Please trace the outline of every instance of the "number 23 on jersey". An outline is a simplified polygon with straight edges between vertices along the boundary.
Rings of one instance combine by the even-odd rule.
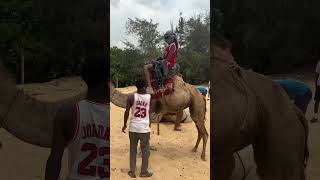
[[[82,175],[89,176],[94,176],[94,177],[98,175],[101,178],[109,178],[110,176],[110,160],[108,156],[110,155],[110,147],[102,147],[98,148],[95,144],[87,143],[86,143],[82,146],[81,151],[85,152],[89,151],[91,153],[79,163],[78,168],[78,173]],[[102,166],[98,166],[90,165],[93,161],[95,161],[99,156],[103,161]]]
[[[146,108],[140,107],[136,107],[135,110],[134,116],[140,118],[145,118],[146,116]]]

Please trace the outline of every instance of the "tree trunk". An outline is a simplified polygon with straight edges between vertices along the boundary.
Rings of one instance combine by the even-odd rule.
[[[118,88],[118,78],[116,78],[116,88]]]

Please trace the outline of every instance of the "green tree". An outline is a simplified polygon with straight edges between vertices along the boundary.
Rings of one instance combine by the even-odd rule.
[[[20,76],[20,65],[21,57],[25,58],[25,82],[43,82],[55,78],[79,73],[79,65],[83,57],[95,54],[105,51],[102,44],[101,40],[106,32],[106,17],[105,2],[98,0],[94,0],[89,2],[84,0],[76,1],[74,0],[66,2],[60,0],[54,1],[25,0],[25,1],[19,0],[11,1],[0,1],[0,13],[2,17],[0,24],[0,56],[1,63],[5,64],[12,72],[16,73],[18,81]]]
[[[129,34],[136,35],[138,39],[138,46],[145,57],[150,59],[153,58],[157,57],[159,53],[158,49],[160,44],[161,38],[160,34],[157,29],[159,23],[155,23],[151,21],[153,20],[148,21],[145,19],[138,19],[140,18],[131,19],[129,18],[126,24],[127,32]]]
[[[158,24],[151,21],[153,20],[148,21],[135,18],[135,20],[130,19],[127,23],[127,30],[128,34],[136,35],[138,38],[138,47],[135,47],[131,42],[127,41],[123,42],[125,44],[125,48],[121,49],[114,47],[111,48],[111,71],[112,79],[114,83],[118,82],[119,87],[132,85],[137,78],[142,78],[143,74],[143,67],[145,60],[149,60],[162,55],[164,42],[160,36],[160,34],[157,30]],[[178,58],[176,62],[181,65],[181,72],[185,80],[190,83],[197,84],[203,83],[208,81],[209,53],[209,38],[210,34],[209,23],[210,23],[209,14],[206,14],[188,19],[183,18],[180,12],[180,19],[175,28],[172,27],[178,35],[178,40],[184,47],[178,50]]]
[[[182,17],[182,12],[180,12],[180,16],[179,20],[178,25],[176,28],[175,32],[176,32],[178,38],[178,42],[181,48],[183,48],[185,45],[186,41],[185,37],[186,39],[185,35],[186,37],[185,28],[185,20],[183,16]]]
[[[210,30],[209,28],[210,24],[209,18],[209,14],[205,14],[203,15],[202,14],[192,17],[186,21],[186,44],[185,48],[180,50],[179,54],[178,59],[179,64],[181,65],[182,73],[186,81],[194,84],[203,83],[208,81],[209,63],[209,48]]]
[[[303,66],[314,65],[320,56],[319,51],[319,33],[320,28],[319,23],[320,16],[316,8],[319,3],[314,1],[303,2],[299,1],[270,1],[266,2],[248,1],[217,0],[214,5],[223,15],[220,30],[233,42],[233,53],[237,61],[242,65],[253,69],[262,73],[283,73],[284,68],[287,73]],[[219,22],[214,20],[218,18],[213,18],[213,24]]]

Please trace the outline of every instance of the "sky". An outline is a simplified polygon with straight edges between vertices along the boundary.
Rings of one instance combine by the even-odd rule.
[[[111,47],[116,46],[120,48],[124,47],[123,41],[128,40],[136,45],[137,42],[135,37],[127,35],[126,32],[125,25],[128,18],[143,18],[148,20],[152,19],[154,22],[159,23],[158,28],[159,32],[163,33],[171,29],[171,21],[174,26],[178,23],[180,11],[182,11],[182,16],[186,18],[191,17],[197,14],[202,13],[209,12],[210,8],[210,0],[111,0],[110,15],[110,38],[111,42],[110,43]]]

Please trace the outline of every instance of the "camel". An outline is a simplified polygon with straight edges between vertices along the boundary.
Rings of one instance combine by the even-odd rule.
[[[168,112],[178,112],[183,110],[189,107],[191,119],[195,122],[196,127],[198,131],[198,137],[195,145],[192,151],[196,152],[201,139],[203,139],[203,147],[201,157],[202,160],[206,161],[205,153],[206,145],[208,137],[208,133],[205,127],[205,121],[206,103],[201,94],[194,86],[184,82],[180,76],[175,75],[173,78],[175,89],[170,95],[163,96],[158,99],[152,99],[151,102],[150,112],[153,116],[153,118],[156,117],[157,121],[160,121],[163,115]],[[112,85],[111,92],[111,102],[120,107],[125,108],[127,98],[129,94],[125,94],[116,89]]]
[[[213,56],[211,60],[211,84],[215,91],[209,95],[212,97],[212,108],[211,115],[213,123],[212,141],[214,142],[213,147],[213,178],[226,180],[230,179],[235,162],[233,154],[251,144],[254,151],[254,159],[257,167],[256,172],[260,179],[265,180],[305,180],[305,168],[307,164],[308,154],[307,137],[308,139],[308,127],[306,119],[300,110],[294,105],[281,87],[272,80],[264,76],[253,71],[248,71],[237,64],[234,60],[231,51],[231,44],[221,36],[218,35],[213,38],[213,45],[211,49]]]
[[[0,64],[0,126],[16,137],[25,142],[41,147],[50,148],[51,144],[53,127],[53,122],[54,116],[57,110],[62,104],[75,102],[85,97],[86,89],[84,82],[74,81],[70,80],[65,84],[76,83],[74,89],[70,90],[66,97],[52,97],[51,101],[44,102],[34,97],[39,96],[51,96],[47,94],[41,95],[41,93],[35,95],[28,91],[28,85],[17,85],[11,74]],[[67,93],[54,85],[56,81],[50,82],[50,89],[54,89],[62,95]],[[40,89],[41,84],[39,86]]]
[[[175,113],[168,113],[164,114],[161,120],[161,122],[165,122],[176,123],[174,122],[179,121],[179,119],[177,119],[177,114]],[[182,117],[180,121],[182,123],[191,123],[192,121],[192,119],[190,117],[189,109],[185,109],[182,114]],[[152,119],[152,123],[153,122],[157,121],[157,119]]]

